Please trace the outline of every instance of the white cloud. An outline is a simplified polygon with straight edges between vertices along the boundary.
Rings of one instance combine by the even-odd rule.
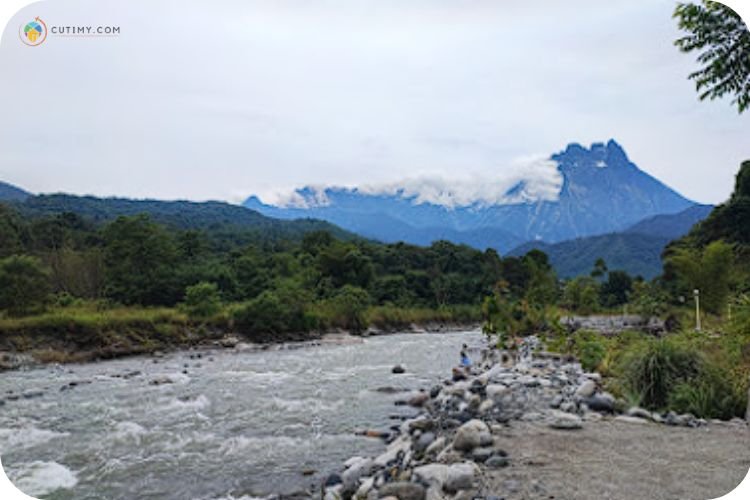
[[[324,0],[220,0],[213,2],[58,0],[37,3],[21,11],[4,33],[0,53],[0,178],[37,192],[59,191],[144,197],[240,200],[251,194],[266,195],[300,185],[390,185],[402,179],[507,179],[516,176],[510,159],[530,151],[556,152],[570,142],[589,143],[615,137],[637,165],[695,200],[717,202],[728,196],[739,162],[747,157],[747,116],[738,116],[726,101],[699,103],[687,75],[696,68],[692,57],[678,53],[672,43],[678,34],[671,16],[673,2],[648,0],[509,1],[379,0],[328,1]],[[42,47],[30,48],[19,43],[14,25],[35,14],[55,24],[118,24],[123,29],[119,38],[106,40],[48,39]],[[447,202],[462,203],[474,189],[466,186],[447,196]],[[444,199],[439,180],[423,196]],[[534,185],[530,196],[545,196],[548,188]],[[491,200],[500,196],[492,189],[479,195]]]

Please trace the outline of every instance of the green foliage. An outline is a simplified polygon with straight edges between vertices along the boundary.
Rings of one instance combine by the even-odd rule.
[[[722,241],[714,241],[707,245],[702,251],[692,248],[675,248],[668,257],[668,261],[677,279],[684,285],[683,291],[692,295],[692,289],[698,289],[700,293],[701,305],[709,312],[718,314],[722,313],[730,291],[730,280],[733,262],[733,251],[732,246]]]
[[[371,299],[367,291],[361,288],[350,285],[345,285],[331,298],[325,301],[324,306],[328,311],[329,317],[329,321],[331,324],[348,330],[357,333],[365,330],[368,325],[365,314],[370,303]]]
[[[273,291],[266,291],[246,303],[234,312],[234,323],[240,331],[249,335],[254,335],[309,332],[318,326],[313,317],[308,311],[308,306],[311,298],[309,293],[298,287],[293,283],[285,282]]]
[[[660,317],[664,315],[668,309],[668,297],[665,291],[655,284],[643,281],[637,281],[633,283],[633,290],[630,301],[633,312],[645,318]]]
[[[628,302],[632,289],[632,278],[626,272],[617,270],[608,272],[607,280],[602,283],[600,289],[600,300],[603,305],[607,307],[613,307],[622,305]]]
[[[572,340],[572,348],[573,352],[579,359],[583,368],[588,371],[593,371],[597,370],[606,357],[607,351],[607,345],[606,340],[601,334],[594,332],[579,331],[574,334]]]
[[[201,282],[197,284],[187,287],[185,294],[185,299],[183,305],[189,317],[203,319],[212,317],[219,313],[221,309],[221,299],[218,287],[215,283]]]
[[[720,365],[704,362],[699,374],[691,380],[677,384],[671,391],[669,398],[669,407],[679,413],[690,413],[706,418],[730,419],[734,417],[743,415],[747,404],[746,395],[742,388],[734,386],[730,373]]]
[[[700,373],[702,360],[699,352],[669,339],[655,339],[635,346],[623,359],[620,369],[623,375],[625,385],[629,391],[637,395],[644,406],[651,409],[663,409],[668,407],[671,393],[676,387],[691,381]]]
[[[600,293],[600,285],[596,280],[590,277],[579,277],[568,281],[565,285],[561,302],[562,306],[578,314],[588,315],[598,311],[600,307],[599,297]]]
[[[697,60],[702,68],[690,74],[689,78],[694,80],[701,100],[708,98],[713,99],[729,95],[733,96],[732,104],[737,105],[739,112],[745,111],[750,105],[750,33],[740,16],[730,8],[718,2],[707,0],[702,0],[700,4],[688,3],[678,3],[673,16],[678,19],[678,27],[689,33],[675,42],[680,50],[687,53],[697,51],[698,55]]]
[[[175,269],[178,263],[178,255],[174,240],[164,228],[156,224],[145,214],[132,217],[120,217],[106,227],[102,233],[105,243],[106,285],[106,295],[116,301],[126,304],[157,305],[172,305],[178,301],[182,293],[176,278]]]
[[[26,256],[13,256],[0,260],[0,310],[4,310],[12,316],[20,316],[41,311],[50,299],[49,273],[37,258]]]

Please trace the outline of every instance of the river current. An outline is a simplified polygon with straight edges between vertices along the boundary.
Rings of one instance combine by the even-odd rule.
[[[172,352],[163,358],[139,357],[78,365],[53,366],[0,374],[0,455],[5,472],[19,489],[34,497],[58,499],[249,499],[274,493],[289,494],[307,490],[351,456],[376,454],[385,447],[380,440],[354,434],[361,429],[385,430],[399,422],[391,417],[414,413],[413,409],[393,404],[405,394],[382,389],[427,389],[450,374],[450,368],[456,365],[461,344],[480,345],[483,337],[477,332],[437,334],[401,334],[366,338],[363,342],[250,352],[199,350]],[[403,364],[407,373],[398,375],[390,373],[394,364]]]

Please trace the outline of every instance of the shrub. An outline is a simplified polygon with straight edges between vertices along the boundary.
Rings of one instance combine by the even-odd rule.
[[[0,309],[5,309],[11,316],[21,316],[42,310],[50,298],[50,288],[48,271],[42,265],[38,259],[28,256],[11,256],[0,261]]]
[[[670,408],[681,413],[688,412],[704,418],[713,418],[728,419],[742,414],[747,403],[743,397],[744,391],[740,388],[733,385],[731,375],[726,369],[714,364],[705,363],[699,375],[692,380],[678,384],[673,390],[669,399]]]
[[[699,352],[668,339],[655,339],[632,347],[630,352],[625,355],[622,360],[622,370],[625,387],[641,400],[643,405],[651,409],[662,409],[668,406],[671,392],[678,385],[689,382],[700,373],[702,360]]]
[[[221,301],[218,287],[215,283],[202,282],[195,285],[187,287],[183,306],[188,315],[192,318],[199,318],[204,319],[209,318],[219,313],[221,309]]]
[[[573,348],[574,352],[579,359],[583,368],[587,371],[592,371],[596,370],[605,358],[607,353],[606,340],[599,334],[595,332],[587,332],[581,331],[573,335]]]

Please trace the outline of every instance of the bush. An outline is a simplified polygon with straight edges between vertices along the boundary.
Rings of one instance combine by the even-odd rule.
[[[202,282],[195,285],[187,287],[183,306],[188,315],[192,318],[206,319],[214,316],[220,312],[221,308],[221,301],[218,286],[214,283]]]
[[[291,289],[282,287],[275,291],[265,291],[257,297],[238,308],[234,313],[234,323],[243,333],[252,334],[270,333],[274,334],[292,332],[307,332],[313,330],[318,326],[312,315],[308,313],[306,301]]]
[[[719,366],[707,363],[703,366],[700,374],[691,381],[678,384],[673,390],[669,399],[670,408],[680,413],[688,412],[704,418],[711,418],[730,419],[736,416],[742,415],[746,407],[746,393],[740,388],[733,385],[730,373],[725,369]]]
[[[645,407],[652,409],[663,409],[668,406],[671,392],[679,385],[690,381],[696,377],[700,372],[702,360],[699,352],[668,339],[657,339],[633,346],[631,351],[622,358],[622,371],[625,387],[637,397]]]
[[[580,331],[573,335],[573,347],[574,353],[579,359],[583,368],[587,371],[593,371],[597,369],[605,358],[607,353],[606,341],[600,333]]]
[[[0,261],[0,309],[4,309],[12,316],[21,316],[41,311],[50,300],[50,291],[49,274],[38,259],[28,256],[11,256]]]
[[[344,285],[333,298],[326,301],[325,307],[330,311],[332,323],[343,328],[356,332],[360,332],[367,327],[367,321],[365,313],[370,302],[370,297],[367,291],[361,288],[350,285]]]

